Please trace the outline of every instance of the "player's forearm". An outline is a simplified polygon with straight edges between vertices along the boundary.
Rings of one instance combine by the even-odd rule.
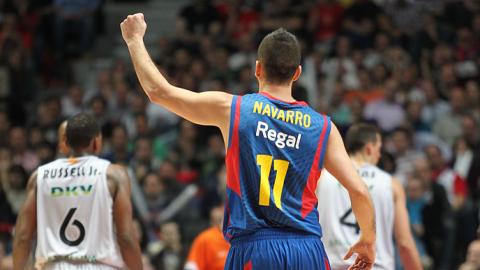
[[[32,241],[27,239],[17,239],[17,237],[16,236],[14,241],[13,248],[13,269],[16,270],[22,270],[27,269],[27,264],[29,256],[32,243]]]
[[[130,235],[117,235],[118,242],[122,256],[123,260],[129,269],[139,269],[139,270],[143,269],[143,265],[142,260],[141,251],[137,241]]]
[[[365,185],[354,190],[349,191],[349,195],[351,200],[352,208],[353,211],[360,228],[361,232],[361,236],[362,240],[369,242],[374,242],[376,239],[376,235],[375,216],[374,211],[373,204],[367,189]]]
[[[397,246],[401,260],[405,269],[419,270],[422,269],[421,263],[420,261],[420,257],[412,237],[405,237],[408,239],[397,240]]]
[[[172,86],[165,78],[158,69],[149,55],[144,43],[143,40],[135,40],[128,43],[127,44],[131,57],[134,67],[136,73],[140,83],[144,91],[151,101],[153,101],[161,99],[167,95],[169,90]]]

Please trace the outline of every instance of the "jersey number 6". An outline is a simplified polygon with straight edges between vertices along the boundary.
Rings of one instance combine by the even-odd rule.
[[[85,236],[85,229],[82,223],[76,219],[73,221],[73,225],[77,227],[79,231],[79,235],[76,240],[71,240],[67,239],[66,232],[67,227],[69,224],[77,208],[71,208],[67,214],[61,226],[60,231],[60,237],[62,242],[69,246],[77,246],[84,240]]]
[[[274,170],[276,171],[276,175],[273,190],[274,201],[277,208],[282,209],[281,197],[284,183],[287,171],[289,166],[289,162],[284,160],[273,160],[273,157],[270,155],[257,155],[256,157],[257,165],[260,166],[260,180],[259,201],[259,205],[264,206],[270,206],[270,196],[271,188],[269,178],[271,170],[272,160],[274,165]]]

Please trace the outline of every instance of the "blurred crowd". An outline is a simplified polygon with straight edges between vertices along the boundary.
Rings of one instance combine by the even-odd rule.
[[[426,269],[480,269],[479,241],[475,241],[479,222],[480,178],[480,4],[473,0],[265,0],[193,0],[178,13],[173,37],[162,37],[149,48],[159,67],[174,85],[198,91],[219,90],[241,95],[256,92],[258,88],[253,72],[258,42],[270,31],[283,27],[296,34],[303,47],[303,74],[294,87],[294,98],[306,101],[319,111],[329,115],[343,133],[353,122],[364,121],[376,123],[384,133],[384,152],[380,166],[401,180],[405,187],[411,226]],[[104,145],[102,157],[129,167],[133,181],[133,199],[138,231],[145,257],[152,269],[181,270],[193,238],[209,225],[209,211],[222,203],[225,189],[224,146],[219,132],[215,128],[195,126],[148,102],[139,86],[128,59],[114,58],[108,66],[95,73],[90,84],[78,80],[74,64],[87,58],[93,61],[95,37],[104,31],[102,0],[2,0],[0,4],[0,260],[8,270],[12,233],[16,217],[25,197],[27,177],[36,167],[57,158],[57,128],[64,119],[84,110],[94,114],[102,126]]]

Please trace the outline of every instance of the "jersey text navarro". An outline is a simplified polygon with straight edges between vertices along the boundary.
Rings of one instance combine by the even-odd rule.
[[[254,101],[253,112],[254,113],[270,117],[273,119],[280,120],[284,122],[300,126],[301,127],[309,128],[311,125],[311,117],[309,114],[299,111],[287,110],[283,110],[269,104],[268,103],[264,104],[264,102]]]

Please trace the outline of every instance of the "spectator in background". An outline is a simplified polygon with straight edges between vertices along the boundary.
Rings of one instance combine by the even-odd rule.
[[[430,133],[430,127],[422,120],[421,115],[423,106],[423,102],[416,100],[409,100],[406,105],[406,120],[403,125],[408,126],[415,130],[415,132],[419,133],[420,132],[426,133]]]
[[[161,163],[158,169],[158,174],[160,178],[164,180],[164,183],[168,186],[168,190],[169,190],[175,194],[177,194],[181,190],[183,185],[177,180],[178,171],[178,167],[175,163],[174,161],[167,159]]]
[[[331,57],[324,60],[321,64],[320,68],[320,72],[325,75],[325,91],[328,93],[332,92],[334,86],[337,81],[340,81],[345,89],[349,90],[358,88],[359,84],[359,80],[357,74],[357,68],[355,64],[352,59],[351,52],[351,46],[350,39],[345,36],[341,36],[336,39],[335,48],[335,54]]]
[[[431,258],[427,254],[425,246],[423,239],[425,232],[423,217],[423,210],[427,202],[427,190],[423,182],[419,179],[411,175],[407,181],[405,191],[406,189],[407,208],[412,232],[423,266],[428,269],[429,264],[431,264]]]
[[[45,164],[54,160],[56,156],[56,150],[54,145],[46,141],[42,141],[35,147],[36,155],[38,156],[40,164]]]
[[[97,120],[103,131],[106,127],[110,126],[111,122],[108,111],[107,107],[107,103],[106,99],[102,96],[98,95],[100,96],[95,96],[91,99],[90,104],[90,112]]]
[[[68,87],[68,95],[63,97],[61,101],[62,103],[62,115],[67,118],[75,115],[83,111],[84,109],[83,105],[84,91],[80,86],[76,84],[72,84],[72,85]]]
[[[391,78],[386,81],[384,89],[384,99],[367,104],[365,109],[364,114],[365,119],[373,121],[377,123],[380,128],[384,131],[388,132],[393,130],[401,125],[404,121],[405,117],[405,113],[401,105],[397,104],[395,98],[398,91],[398,83],[395,79]]]
[[[470,242],[474,239],[477,225],[475,211],[468,198],[468,186],[466,181],[452,169],[448,165],[443,157],[439,148],[435,145],[430,145],[424,149],[432,168],[432,180],[437,183],[443,186],[446,191],[454,216],[454,224],[456,232],[455,241],[455,249],[460,250],[452,256],[454,262],[460,262],[462,261],[469,242]]]
[[[444,188],[439,184],[431,180],[432,174],[432,170],[428,160],[422,158],[414,160],[414,176],[421,180],[425,189],[425,203],[422,209],[422,217],[424,233],[422,237],[428,256],[432,258],[434,262],[432,269],[446,270],[451,268],[454,246],[454,223],[450,204]]]
[[[13,127],[10,132],[9,137],[9,144],[11,149],[12,159],[13,164],[21,165],[24,168],[29,172],[33,171],[38,166],[40,161],[36,155],[32,150],[28,149],[28,144],[26,130],[21,127]]]
[[[137,179],[143,179],[146,175],[146,174],[152,170],[155,164],[152,151],[153,149],[152,144],[152,140],[148,137],[139,137],[135,142],[135,146],[134,155],[132,159],[129,164],[129,166],[133,171]]]
[[[53,5],[55,12],[55,36],[56,50],[60,53],[72,53],[80,56],[87,52],[92,45],[95,33],[94,30],[94,14],[100,3],[98,0],[54,0]],[[72,34],[76,35],[74,40],[77,42],[72,42]],[[74,46],[74,49],[70,51],[67,49]]]
[[[450,145],[453,145],[455,139],[459,137],[462,133],[461,124],[461,118],[463,113],[465,113],[466,106],[464,89],[459,86],[450,89],[450,110],[449,110],[443,114],[439,115],[433,125],[433,133]]]
[[[12,238],[12,234],[15,223],[16,215],[13,211],[7,197],[7,190],[4,189],[5,185],[4,183],[1,183],[0,188],[0,246],[4,243],[8,243]],[[1,258],[1,253],[0,256]]]
[[[480,119],[480,90],[479,86],[477,82],[473,80],[471,80],[466,83],[465,87],[466,91],[466,103],[468,108],[471,113],[472,117],[474,117],[478,122]]]
[[[8,115],[6,111],[0,110],[0,145],[3,145],[7,143],[8,141],[8,135],[11,127],[10,125],[10,121]]]
[[[212,5],[210,0],[194,0],[192,4],[188,5],[181,10],[179,15],[180,19],[184,21],[187,30],[190,34],[199,35],[205,34],[209,32],[210,27],[214,22],[218,22],[220,18],[219,14],[215,7]]]
[[[431,165],[432,173],[431,180],[443,186],[447,194],[448,198],[453,210],[457,210],[463,207],[465,203],[466,198],[468,191],[467,183],[463,178],[450,168],[445,160],[442,155],[441,151],[439,147],[435,145],[430,145],[425,148],[425,153]]]
[[[183,184],[187,184],[198,180],[199,172],[199,161],[197,155],[197,145],[196,141],[197,137],[197,130],[195,126],[191,123],[183,119],[180,124],[180,128],[176,143],[172,150],[172,154],[170,158],[174,161],[179,165],[179,171],[177,175],[177,180]]]
[[[480,122],[480,119],[476,119],[473,114],[464,114],[461,119],[462,134],[464,138],[467,142],[469,144],[475,149],[479,147],[480,145],[480,130],[479,126]]]
[[[480,269],[480,240],[476,240],[472,242],[471,242],[468,248],[468,251],[466,261],[460,266],[459,270],[475,270]]]
[[[474,155],[473,148],[464,137],[460,137],[456,142],[454,146],[455,151],[455,155],[453,163],[453,170],[462,178],[467,180],[469,192],[472,196],[476,197],[475,193],[478,191],[478,183],[476,183],[476,179],[472,178],[474,168]]]
[[[337,83],[332,96],[331,101],[329,105],[329,114],[332,118],[338,128],[343,129],[348,126],[352,123],[352,115],[351,109],[348,103],[344,101],[345,90],[340,83]]]
[[[449,104],[443,100],[439,98],[438,93],[432,81],[425,80],[420,83],[420,87],[425,97],[425,104],[422,109],[422,120],[431,128],[438,119],[441,119],[440,116],[446,114],[449,109]]]
[[[336,1],[332,0],[320,0],[311,10],[309,14],[308,28],[314,34],[316,42],[326,42],[330,41],[335,37],[339,30],[341,24],[340,23],[343,16],[344,10],[340,3]]]
[[[205,230],[196,237],[192,244],[184,270],[223,270],[230,245],[224,238],[221,230],[223,215],[223,207],[221,205],[211,209],[210,214],[210,225],[211,227]]]
[[[394,174],[401,182],[405,184],[409,174],[413,174],[413,168],[415,161],[424,155],[419,151],[414,148],[413,137],[411,130],[404,128],[398,128],[394,130],[390,137],[391,143],[391,147],[390,152],[396,157],[395,161],[396,169]]]
[[[160,237],[162,245],[159,253],[153,258],[152,263],[157,270],[175,270],[179,269],[183,263],[182,259],[184,251],[181,242],[181,236],[178,224],[174,222],[168,222],[161,225],[160,232]]]
[[[12,165],[8,171],[8,176],[7,181],[4,186],[6,193],[8,201],[12,209],[14,214],[17,215],[21,208],[26,197],[26,190],[25,190],[27,183],[28,178],[28,174],[22,166],[18,165]]]
[[[131,94],[130,87],[126,80],[120,79],[114,83],[114,93],[110,99],[107,100],[109,104],[108,109],[112,114],[110,117],[117,123],[122,123],[124,126],[133,128],[133,123],[132,117],[130,113],[129,106]]]
[[[57,143],[57,129],[59,125],[63,120],[61,113],[62,111],[60,98],[57,94],[48,93],[41,97],[40,102],[38,105],[36,113],[32,118],[28,126],[37,126],[43,130],[44,136],[48,142],[53,144]]]
[[[150,172],[141,180],[146,201],[147,205],[154,227],[156,227],[156,219],[161,212],[170,202],[172,198],[167,187],[162,178],[161,178],[155,173]]]
[[[132,153],[128,150],[128,135],[127,131],[125,127],[121,125],[117,125],[112,128],[112,132],[110,142],[110,148],[107,153],[102,156],[111,162],[125,165],[129,164],[132,157]]]

